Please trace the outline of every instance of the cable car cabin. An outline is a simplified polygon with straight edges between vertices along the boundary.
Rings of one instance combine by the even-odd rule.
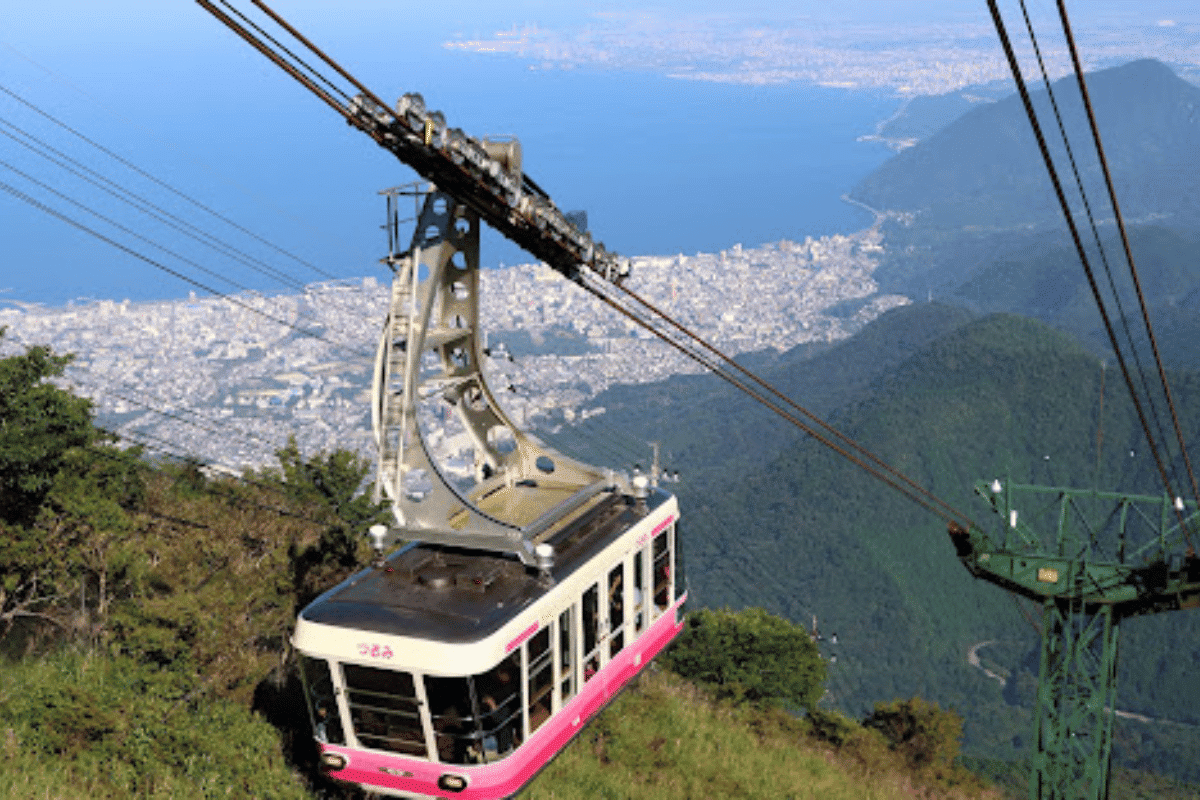
[[[503,798],[515,794],[682,629],[685,593],[677,530],[678,508],[675,497],[655,488],[643,501],[612,491],[601,492],[584,510],[563,520],[544,541],[554,547],[554,563],[542,569],[525,566],[514,555],[412,542],[380,565],[363,570],[317,599],[300,613],[293,640],[300,657],[306,695],[323,766],[331,776],[382,794],[400,797]]]

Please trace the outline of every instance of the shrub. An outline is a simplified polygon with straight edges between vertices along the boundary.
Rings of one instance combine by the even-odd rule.
[[[804,629],[759,608],[750,608],[737,612],[729,610],[700,610],[690,615],[687,627],[664,660],[669,668],[684,677],[715,689],[717,696],[762,707],[784,704],[799,709],[813,709],[824,692],[825,666],[813,641]]]

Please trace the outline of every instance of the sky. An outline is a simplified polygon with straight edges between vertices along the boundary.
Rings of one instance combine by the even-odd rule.
[[[119,183],[191,224],[235,242],[250,259],[275,264],[299,282],[364,275],[382,253],[380,188],[413,180],[416,176],[358,133],[189,0],[4,0],[0,14],[0,88],[0,162],[0,242],[0,301],[63,303],[68,298],[180,297],[191,290],[284,289],[244,265],[235,266],[113,199],[110,192],[69,175],[19,142],[27,135]],[[996,56],[984,1],[868,0],[853,3],[702,0],[695,2],[565,2],[452,0],[434,5],[367,0],[324,0],[274,0],[271,6],[384,97],[419,90],[469,133],[522,133],[531,127],[526,106],[504,102],[509,87],[528,86],[525,70],[580,69],[623,76],[633,92],[703,60],[701,79],[788,81],[777,51],[806,36],[830,54],[855,47],[905,49],[907,42],[949,42],[972,35]],[[1196,38],[1200,15],[1191,2],[1090,0],[1074,4],[1076,26],[1128,36],[1130,31],[1170,32],[1183,48]],[[530,154],[542,184],[570,185],[572,150],[567,131]],[[21,194],[154,260],[192,274],[195,285],[180,281],[11,194]],[[461,46],[467,42],[490,42],[501,31],[535,29],[536,54],[496,54]],[[154,176],[138,175],[85,144],[45,115],[50,115]],[[136,236],[143,235],[219,274],[210,276]],[[1053,19],[1053,5],[1046,0],[1029,0],[1036,19]],[[236,231],[197,203],[250,230],[270,244]],[[99,210],[132,232],[116,229],[85,209]],[[511,260],[521,255],[498,245],[489,249]],[[757,52],[759,38],[778,47]]]

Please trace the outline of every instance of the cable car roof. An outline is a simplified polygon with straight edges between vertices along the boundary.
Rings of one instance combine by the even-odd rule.
[[[515,556],[416,542],[405,547],[380,566],[367,568],[318,598],[300,613],[303,621],[452,643],[474,642],[495,632],[532,602],[551,591],[629,529],[667,502],[672,496],[661,490],[653,490],[643,502],[631,502],[629,497],[613,493],[556,533],[548,542],[555,548],[555,562],[549,571],[552,583],[545,582],[536,570],[524,566]]]

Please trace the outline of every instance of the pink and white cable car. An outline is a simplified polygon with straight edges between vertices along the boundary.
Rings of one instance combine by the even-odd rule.
[[[397,273],[376,363],[373,416],[379,453],[378,496],[391,502],[396,525],[375,531],[376,562],[319,597],[299,614],[293,638],[322,765],[329,775],[378,794],[412,798],[504,798],[525,786],[607,702],[683,629],[684,586],[676,499],[639,474],[632,479],[569,459],[512,425],[488,389],[478,328],[478,216],[443,192],[431,191],[424,199],[411,249],[387,258]],[[442,402],[453,407],[475,464],[474,485],[467,487],[438,463],[436,448],[426,441],[418,420],[444,417]],[[384,545],[404,540],[410,543],[384,559]]]
[[[400,797],[506,798],[516,793],[682,629],[685,594],[677,542],[678,512],[675,497],[655,490],[642,502],[607,491],[584,514],[564,525],[548,541],[556,553],[551,567],[531,568],[512,557],[481,551],[425,544],[408,545],[379,566],[368,568],[321,596],[300,614],[294,637],[323,766],[331,776],[381,794]]]

